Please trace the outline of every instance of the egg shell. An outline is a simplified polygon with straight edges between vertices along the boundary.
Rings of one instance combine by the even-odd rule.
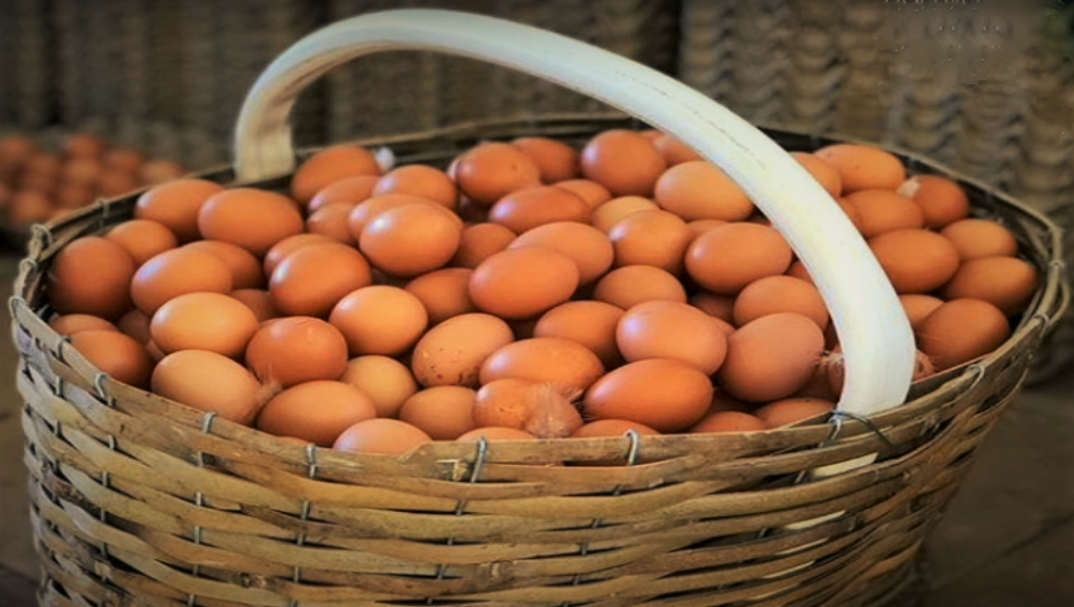
[[[720,169],[707,161],[691,161],[676,165],[667,170],[656,183],[654,199],[661,208],[676,215],[685,220],[714,219],[726,221],[741,221],[749,217],[754,211],[754,206],[743,190]]]
[[[496,427],[522,430],[529,419],[537,396],[537,384],[526,379],[505,377],[484,382],[480,389],[476,392],[472,413],[475,426],[481,428]]]
[[[263,322],[267,320],[279,317],[280,313],[276,308],[270,293],[266,290],[254,289],[237,289],[229,293],[231,297],[246,305],[253,312],[259,323]]]
[[[295,316],[277,319],[264,323],[251,339],[247,347],[245,359],[247,365],[264,384],[278,384],[284,388],[308,381],[339,379],[347,368],[348,354],[346,340],[336,328],[322,320],[310,317]]]
[[[790,397],[792,398],[811,398],[832,401],[837,401],[842,390],[843,364],[842,353],[838,350],[834,352],[825,352],[816,366],[809,380]]]
[[[702,160],[700,155],[673,136],[666,134],[661,134],[653,139],[653,143],[656,148],[663,156],[669,168],[686,162]]]
[[[0,139],[0,166],[16,166],[21,165],[33,156],[37,149],[37,145],[31,137],[19,134],[8,134]]]
[[[509,249],[492,255],[474,269],[469,281],[469,293],[471,301],[481,310],[506,319],[522,319],[536,316],[571,298],[579,284],[578,266],[571,258],[555,250],[543,247],[525,247],[517,249]]]
[[[80,313],[95,315],[108,320],[116,319],[131,307],[131,296],[129,286],[135,273],[135,263],[125,249],[111,240],[95,236],[86,236],[74,240],[58,252],[48,268],[47,281],[47,291],[50,302],[57,311],[63,314]]]
[[[791,313],[777,313],[761,317],[741,327],[728,338],[727,355],[718,375],[720,383],[731,397],[748,402],[769,402],[788,397],[800,389],[809,381],[825,349],[824,335],[815,322],[806,317]]]
[[[738,411],[717,411],[706,415],[699,421],[687,430],[691,434],[714,433],[730,433],[763,431],[769,429],[764,421],[749,413]]]
[[[358,422],[344,431],[333,444],[333,449],[346,452],[365,453],[400,456],[426,443],[432,442],[432,438],[415,426],[398,420],[377,418]]]
[[[914,201],[921,209],[925,217],[925,226],[932,229],[940,229],[956,221],[964,219],[969,215],[970,204],[967,196],[958,183],[951,179],[940,175],[915,175],[906,180],[897,190],[898,194]]]
[[[116,225],[107,232],[106,238],[118,244],[126,250],[138,267],[153,256],[178,246],[178,239],[167,227],[156,221],[133,219]]]
[[[832,412],[835,408],[834,402],[817,398],[789,398],[767,404],[757,409],[755,415],[760,419],[770,428],[778,428],[812,420],[818,421]]]
[[[706,232],[695,239],[686,251],[685,268],[690,277],[707,290],[722,295],[735,295],[747,285],[764,277],[784,274],[790,265],[793,257],[790,247],[779,233],[772,228],[750,223],[732,223]]]
[[[679,274],[682,270],[684,253],[687,247],[694,238],[694,234],[683,220],[669,212],[657,210],[635,212],[618,222],[607,232],[614,248],[616,266],[639,265],[648,265],[661,268],[673,274]]]
[[[904,294],[899,296],[900,302],[905,312],[913,330],[917,330],[924,319],[943,303],[943,300],[933,296],[924,294]]]
[[[693,236],[695,237],[714,228],[727,224],[729,222],[716,219],[701,219],[688,222],[687,225]]]
[[[810,282],[789,276],[781,275],[762,278],[747,285],[734,300],[734,325],[741,326],[763,316],[781,312],[793,312],[812,319],[822,331],[827,328],[830,319],[826,305],[819,291]]]
[[[131,149],[113,148],[105,152],[102,158],[102,163],[106,168],[126,172],[137,176],[145,160],[144,156],[135,150]]]
[[[301,248],[315,244],[333,243],[337,242],[326,236],[319,234],[314,234],[304,233],[287,237],[275,244],[265,255],[263,261],[264,276],[271,276],[275,268],[284,257]]]
[[[92,315],[75,313],[75,314],[60,315],[49,321],[49,325],[57,334],[68,336],[81,331],[90,330],[104,330],[119,331],[116,325],[102,318]]]
[[[312,214],[324,207],[334,204],[341,204],[353,207],[372,196],[374,189],[380,178],[375,175],[359,175],[336,181],[319,190],[307,205],[307,213]]]
[[[587,205],[590,211],[613,198],[612,194],[602,185],[594,181],[586,179],[570,179],[556,182],[553,185],[571,192],[580,197]]]
[[[623,310],[610,304],[598,301],[569,301],[553,308],[540,317],[533,329],[532,337],[556,337],[574,341],[586,347],[596,354],[606,369],[616,366],[622,361],[615,338],[617,325],[623,314]]]
[[[105,168],[100,174],[96,183],[98,192],[101,197],[108,198],[115,197],[136,190],[140,185],[136,175],[123,170],[111,169]]]
[[[458,192],[455,183],[442,171],[434,167],[419,164],[396,167],[384,174],[379,180],[373,190],[373,195],[377,196],[392,193],[398,193],[416,195],[429,199],[450,210],[454,210],[457,204]]]
[[[251,188],[232,188],[216,194],[205,201],[198,212],[197,226],[202,236],[208,240],[219,240],[240,246],[258,257],[262,257],[277,243],[287,237],[304,232],[303,219],[294,201],[277,193]]]
[[[518,235],[539,226],[557,222],[588,222],[591,212],[585,202],[578,196],[564,189],[553,186],[539,186],[514,191],[496,201],[489,210],[488,221],[503,225]]]
[[[162,160],[150,160],[145,163],[139,172],[143,183],[150,185],[155,185],[181,178],[187,172],[182,165],[174,161]]]
[[[147,388],[153,368],[153,364],[144,346],[133,339],[113,329],[89,329],[70,334],[70,344],[92,364],[103,372],[116,380],[138,388]]]
[[[586,393],[584,412],[586,419],[623,419],[643,424],[663,433],[677,432],[689,428],[705,414],[713,397],[713,386],[708,376],[694,367],[678,361],[665,359],[646,359],[622,366],[601,377]]]
[[[462,233],[459,247],[451,261],[452,265],[465,268],[473,268],[493,254],[503,250],[516,238],[516,234],[505,226],[493,223],[480,223],[465,227]]]
[[[455,254],[461,241],[463,225],[458,217],[442,207],[426,204],[414,203],[393,208],[380,212],[364,227],[358,240],[360,249],[374,266],[390,274],[402,277],[411,277],[438,269],[446,265]]]
[[[538,337],[517,341],[503,346],[489,355],[481,366],[479,380],[483,385],[498,379],[513,378],[540,384],[550,384],[557,387],[565,394],[582,393],[604,373],[604,367],[595,353],[578,342],[556,337]]]
[[[350,230],[349,218],[354,206],[347,204],[331,204],[318,209],[310,214],[306,221],[306,229],[309,233],[325,235],[335,241],[353,246],[357,244]]]
[[[405,290],[414,295],[420,300],[428,313],[430,326],[438,324],[449,318],[479,311],[470,299],[469,285],[473,270],[466,268],[445,268],[416,277],[405,285]]]
[[[537,437],[520,429],[499,427],[485,427],[475,429],[467,432],[457,438],[458,442],[477,442],[482,439],[489,441],[536,440]]]
[[[830,165],[840,174],[844,193],[850,193],[862,190],[877,189],[895,190],[906,180],[905,168],[900,160],[892,154],[874,147],[857,144],[833,144],[818,149],[813,154]]]
[[[15,194],[12,199],[9,217],[12,223],[19,226],[27,226],[34,223],[38,223],[48,220],[53,212],[52,204],[46,194],[36,191],[23,190]]]
[[[983,300],[995,305],[1007,316],[1012,316],[1025,310],[1037,289],[1039,282],[1039,275],[1035,267],[1022,259],[1002,256],[973,259],[962,264],[949,282],[943,288],[943,297],[949,300],[966,298]]]
[[[795,260],[788,269],[785,275],[805,281],[812,285],[815,285],[811,275],[800,260]]]
[[[509,325],[501,319],[488,314],[471,313],[452,317],[430,329],[415,345],[411,359],[411,368],[416,379],[425,387],[441,385],[457,385],[470,387],[478,385],[481,366],[487,357],[500,348],[515,340]]]
[[[639,196],[622,196],[606,201],[593,209],[590,218],[590,224],[603,232],[607,232],[618,222],[634,213],[647,210],[660,210],[660,208],[653,200]]]
[[[241,358],[247,344],[259,327],[259,321],[250,308],[228,295],[216,293],[199,293],[181,295],[169,301],[159,308],[151,319],[150,334],[153,341],[165,354],[188,349],[212,351],[232,358]]]
[[[412,396],[418,389],[416,381],[407,366],[392,358],[380,355],[366,355],[353,358],[348,362],[347,367],[340,380],[356,387],[372,401],[376,409],[378,417],[395,417],[406,400]]]
[[[265,287],[265,277],[260,260],[247,250],[234,244],[212,240],[202,240],[186,244],[183,248],[203,250],[216,256],[228,266],[232,273],[232,281],[233,289],[253,289]]]
[[[60,174],[61,183],[84,185],[96,189],[100,177],[104,169],[99,160],[92,158],[71,158],[61,167]]]
[[[553,183],[573,179],[580,175],[580,156],[579,152],[566,143],[545,137],[521,137],[513,140],[511,144],[522,151],[537,165],[541,181],[545,183]]]
[[[374,155],[367,149],[353,145],[336,145],[324,149],[315,153],[300,164],[291,180],[290,192],[292,197],[304,206],[320,191],[335,182],[351,177],[363,175],[380,176],[381,170]]]
[[[950,369],[994,351],[1010,336],[1010,327],[1006,317],[1000,309],[988,302],[972,299],[955,299],[942,304],[924,320],[916,333],[918,348],[931,359],[937,371]]]
[[[157,185],[138,196],[134,211],[135,218],[155,221],[168,227],[180,242],[190,242],[201,237],[198,225],[198,217],[201,208],[209,198],[224,190],[223,186],[206,180],[189,178],[175,180]]]
[[[62,144],[62,148],[65,155],[71,159],[96,159],[100,157],[107,148],[107,143],[99,137],[86,133],[80,132],[69,135]]]
[[[428,313],[418,297],[403,289],[385,285],[372,285],[357,289],[344,296],[333,308],[328,321],[345,336],[351,355],[377,354],[392,356],[399,355],[410,349],[424,333],[428,325]]]
[[[488,207],[507,194],[522,189],[541,185],[540,168],[526,153],[511,144],[500,142],[482,142],[458,157],[454,170],[454,179],[460,192],[481,207]]]
[[[1013,234],[1005,227],[997,222],[985,219],[974,218],[954,222],[943,228],[940,234],[952,242],[957,250],[962,261],[968,261],[984,257],[1003,256],[1008,256],[1012,257],[1018,255],[1018,244]]]
[[[863,190],[845,196],[841,202],[844,207],[852,208],[857,217],[855,224],[863,236],[868,239],[887,232],[908,229],[921,229],[925,225],[923,212],[913,201],[887,190]]]
[[[392,193],[370,197],[352,208],[348,220],[349,229],[355,242],[359,241],[365,226],[381,213],[387,210],[410,204],[425,204],[437,206],[436,201],[417,195],[401,193]]]
[[[654,358],[673,359],[696,367],[707,375],[714,374],[723,362],[727,349],[727,337],[715,318],[685,303],[666,301],[648,301],[629,308],[620,319],[616,331],[616,342],[621,353],[628,362]]]
[[[557,251],[572,259],[577,266],[580,284],[587,284],[597,279],[611,268],[615,255],[613,246],[608,236],[603,232],[589,225],[573,222],[555,222],[536,227],[521,234],[507,246],[507,251],[529,247],[542,247]]]
[[[947,239],[932,231],[911,229],[888,232],[869,240],[870,248],[885,272],[892,285],[898,293],[927,293],[939,288],[950,280],[959,269],[959,259],[957,250]]]
[[[678,279],[667,271],[650,266],[627,266],[613,270],[598,281],[593,293],[593,299],[613,305],[625,310],[646,301],[661,300],[686,302],[687,298],[686,291]]]
[[[622,437],[632,430],[639,435],[660,435],[657,431],[643,424],[627,420],[615,419],[599,419],[586,423],[572,434],[570,438]]]
[[[733,312],[735,303],[735,297],[723,295],[719,295],[705,291],[701,291],[690,296],[688,302],[693,306],[704,312],[710,316],[720,319],[729,324],[734,322],[734,316]]]
[[[842,179],[838,171],[830,164],[819,157],[813,154],[805,152],[791,152],[791,156],[809,172],[818,183],[833,197],[840,197],[843,191]]]
[[[258,429],[273,435],[295,437],[325,447],[331,447],[342,432],[358,422],[375,418],[377,412],[371,400],[356,387],[343,382],[322,380],[303,383],[282,391],[264,405],[257,418],[256,425]]]
[[[287,256],[275,267],[269,282],[269,290],[275,307],[281,312],[288,315],[327,317],[345,295],[373,283],[369,264],[359,251],[340,243],[326,244],[316,244],[301,248]]]
[[[619,129],[611,129],[599,133],[590,139],[583,149],[580,158],[583,176],[599,183],[615,196],[633,195],[651,197],[655,184],[667,167],[664,157],[651,140],[635,132]]]
[[[474,390],[459,386],[437,386],[419,391],[410,396],[402,405],[398,412],[399,419],[421,429],[435,440],[454,440],[476,428],[473,418],[473,408],[476,394]]]

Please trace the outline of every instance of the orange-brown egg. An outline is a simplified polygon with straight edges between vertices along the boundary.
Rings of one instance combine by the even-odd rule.
[[[83,185],[96,188],[104,169],[98,160],[89,158],[73,158],[66,163],[61,167],[60,178],[62,182],[66,183]]]
[[[480,223],[464,228],[462,234],[459,247],[451,262],[454,265],[467,268],[474,268],[491,255],[505,249],[515,239],[516,234],[505,226],[493,223]]]
[[[163,358],[152,372],[152,391],[161,396],[204,411],[217,413],[223,418],[245,425],[251,425],[269,394],[248,370],[234,361],[219,354],[197,350],[184,350],[169,355]]]
[[[417,383],[408,367],[395,359],[380,355],[357,356],[349,361],[340,381],[353,385],[365,394],[374,404],[378,417],[395,417],[406,400],[418,391]]]
[[[922,352],[930,358],[937,371],[949,369],[992,352],[1004,342],[1010,334],[1010,326],[1003,312],[991,303],[973,299],[954,299],[941,305],[922,322],[916,333],[918,346]]]
[[[586,423],[572,434],[570,438],[618,437],[624,435],[628,432],[632,431],[639,435],[659,435],[657,431],[643,424],[627,420],[615,419],[599,419]]]
[[[699,154],[676,138],[667,134],[661,134],[653,139],[653,143],[656,148],[664,157],[669,168],[687,162],[704,160]]]
[[[112,321],[127,311],[131,305],[131,295],[130,288],[132,277],[136,277],[134,261],[125,249],[113,241],[95,236],[77,238],[59,251],[49,267],[47,289],[50,302],[61,314],[81,313],[94,315]]]
[[[655,184],[667,167],[667,162],[651,140],[635,132],[619,129],[605,130],[591,138],[582,151],[581,156],[582,171],[585,178],[598,182],[606,188],[615,196],[635,195],[640,196],[652,196]]]
[[[819,328],[823,330],[829,325],[829,314],[823,299],[818,290],[810,283],[794,277],[781,275],[762,278],[746,286],[734,300],[734,324],[740,327],[757,318],[778,312],[792,312],[800,314],[816,322]]]
[[[459,248],[463,226],[458,217],[443,207],[428,204],[414,203],[388,209],[376,215],[362,230],[359,240],[360,249],[374,266],[390,274],[402,277],[411,277],[441,268],[449,262]]]
[[[1030,263],[1018,258],[1002,256],[973,259],[962,264],[943,289],[943,296],[948,300],[966,298],[983,300],[997,306],[1006,316],[1012,316],[1024,310],[1033,296],[1039,283],[1038,271]]]
[[[904,294],[899,296],[900,301],[913,330],[917,330],[924,319],[943,303],[943,300],[926,294]]]
[[[509,249],[492,255],[474,269],[470,278],[469,291],[471,301],[481,310],[508,319],[523,319],[538,315],[570,299],[579,284],[578,266],[571,258],[555,250],[542,247],[524,247],[516,249]]]
[[[276,266],[285,257],[301,248],[315,244],[322,244],[336,242],[334,240],[324,235],[303,233],[287,237],[277,243],[264,255],[263,268],[265,276],[271,276]]]
[[[868,239],[887,232],[906,229],[920,229],[924,227],[924,215],[920,207],[910,200],[887,190],[861,190],[843,197],[842,204],[852,208],[858,219],[855,223],[864,237]]]
[[[306,219],[306,229],[309,233],[324,235],[338,242],[350,245],[356,245],[356,241],[350,229],[349,220],[353,207],[348,204],[333,204],[319,208]]]
[[[842,181],[839,172],[831,165],[817,156],[813,154],[802,152],[791,152],[791,156],[805,168],[824,189],[834,197],[839,197],[842,193]]]
[[[727,355],[718,375],[721,384],[731,397],[750,402],[769,402],[788,397],[798,391],[809,381],[824,350],[824,334],[815,322],[804,316],[792,313],[777,313],[758,318],[735,331],[728,339]]]
[[[539,170],[541,181],[547,184],[573,179],[580,175],[580,153],[568,144],[552,139],[544,137],[519,137],[510,142],[529,157],[537,166]]]
[[[1007,228],[995,221],[974,218],[954,222],[944,227],[940,233],[954,244],[962,261],[967,261],[984,257],[1001,256],[1016,256],[1018,252],[1018,244],[1013,234]]]
[[[729,295],[737,293],[750,283],[761,278],[783,274],[792,262],[792,250],[780,234],[772,228],[752,223],[731,223],[706,232],[696,238],[687,249],[685,267],[688,274],[702,287],[715,293]]]
[[[474,390],[459,386],[436,386],[416,392],[404,402],[398,413],[400,420],[409,423],[422,430],[435,440],[454,440],[476,428],[473,418],[473,407],[476,394]]]
[[[458,442],[477,442],[482,439],[488,441],[537,440],[536,436],[526,431],[514,428],[500,427],[493,426],[477,428],[467,432],[457,438]]]
[[[540,384],[549,384],[555,386],[565,394],[582,393],[604,373],[604,368],[596,354],[578,342],[556,337],[537,337],[510,343],[498,349],[486,358],[480,370],[479,380],[483,385],[499,379],[513,378]]]
[[[373,196],[373,191],[380,178],[374,175],[360,175],[336,181],[324,187],[312,198],[307,206],[307,212],[311,214],[324,207],[333,204],[344,204],[354,206]]]
[[[115,197],[136,190],[140,185],[135,174],[123,170],[113,169],[105,169],[99,175],[96,182],[98,192],[101,197],[108,198]]]
[[[564,189],[553,186],[540,186],[515,191],[498,200],[489,210],[488,221],[506,226],[518,235],[539,226],[557,222],[588,222],[590,215],[590,209],[580,197]]]
[[[815,151],[815,155],[839,171],[844,193],[873,189],[896,190],[906,179],[905,167],[897,157],[890,153],[874,147],[856,144],[832,144]]]
[[[273,320],[261,326],[250,341],[246,351],[246,363],[262,382],[278,384],[285,388],[308,381],[339,379],[347,368],[348,356],[346,340],[338,330],[327,322],[311,317],[297,316]]]
[[[555,337],[574,341],[586,347],[596,354],[606,368],[612,368],[622,361],[616,342],[616,327],[624,311],[616,306],[600,301],[569,301],[551,309],[541,316],[534,327],[533,337]]]
[[[533,247],[542,247],[560,252],[573,260],[578,268],[579,284],[588,284],[601,276],[612,266],[614,255],[613,245],[606,234],[589,225],[573,222],[557,222],[539,226],[521,234],[508,245],[507,249],[512,250]]]
[[[634,213],[620,220],[608,232],[608,236],[614,248],[616,266],[645,265],[657,267],[674,274],[681,273],[685,250],[695,236],[685,222],[677,216],[666,211],[651,210]]]
[[[431,166],[419,165],[407,165],[395,168],[383,175],[377,183],[373,190],[374,196],[396,193],[409,194],[423,197],[432,200],[448,209],[453,210],[457,205],[458,193],[455,183],[442,171]]]
[[[37,149],[37,145],[32,138],[23,135],[15,134],[10,134],[0,138],[0,168],[19,166],[23,165],[28,159],[32,157]]]
[[[196,292],[231,293],[233,285],[233,274],[229,266],[216,255],[203,250],[180,248],[166,251],[146,261],[134,274],[130,283],[130,295],[135,306],[146,315],[152,316],[158,308],[168,301],[183,294]]]
[[[511,144],[499,142],[484,142],[472,148],[457,159],[454,171],[455,181],[461,193],[480,206],[488,207],[507,194],[522,189],[541,185],[540,168],[526,153]]]
[[[198,226],[198,215],[203,204],[212,196],[224,190],[224,186],[202,179],[179,179],[155,186],[142,194],[137,200],[134,213],[136,218],[156,221],[168,227],[180,242],[190,242],[201,237]]]
[[[789,398],[764,405],[756,410],[755,415],[762,420],[770,428],[776,428],[796,424],[804,421],[827,417],[835,408],[835,403],[827,400],[816,398]]]
[[[398,420],[377,418],[359,422],[347,429],[337,438],[332,448],[339,451],[359,453],[368,453],[400,456],[433,440],[430,436],[416,427]]]
[[[148,185],[154,185],[181,178],[187,171],[178,163],[173,161],[156,159],[148,161],[144,164],[139,172],[142,182]]]
[[[967,196],[958,183],[951,179],[937,175],[918,175],[911,177],[898,188],[897,193],[914,201],[923,211],[926,228],[940,229],[952,223],[966,218],[969,214],[970,204]]]
[[[693,236],[695,237],[714,228],[719,227],[728,223],[727,221],[715,219],[702,219],[688,222],[687,226]]]
[[[357,250],[339,243],[313,245],[301,248],[284,257],[275,268],[269,282],[269,290],[276,308],[285,314],[321,317],[327,317],[334,307],[345,295],[373,283],[369,263]]]
[[[436,201],[420,196],[401,193],[393,193],[377,196],[373,196],[361,202],[352,209],[348,220],[351,233],[356,242],[367,224],[384,211],[406,205],[415,204],[425,204],[438,206]]]
[[[267,320],[279,317],[280,313],[276,308],[269,291],[257,289],[238,289],[231,292],[230,296],[247,306],[253,312],[259,323],[262,323]]]
[[[72,134],[66,138],[62,145],[63,150],[66,155],[71,158],[98,158],[103,154],[107,147],[106,142],[99,137],[86,133],[81,132]]]
[[[709,315],[729,323],[734,323],[734,312],[735,298],[730,296],[723,295],[719,295],[705,291],[702,291],[693,295],[689,299],[689,303]]]
[[[655,200],[660,207],[688,221],[700,219],[718,219],[726,221],[741,221],[749,217],[755,209],[744,191],[719,168],[705,161],[692,161],[677,165],[667,170],[655,185]]]
[[[612,199],[612,194],[602,185],[594,181],[586,179],[570,179],[553,183],[556,187],[568,190],[581,198],[591,210],[604,203]]]
[[[690,434],[713,433],[729,433],[763,431],[769,428],[761,419],[748,413],[740,411],[715,411],[707,414],[699,421],[688,429]]]
[[[587,419],[623,419],[643,424],[659,432],[668,433],[685,430],[698,421],[706,413],[713,395],[713,388],[710,378],[695,367],[678,361],[665,359],[646,359],[625,365],[608,373],[595,382],[585,395],[584,412]],[[655,408],[652,403],[661,403]]]
[[[281,239],[304,232],[302,217],[293,201],[279,194],[251,188],[233,188],[214,195],[204,203],[198,213],[198,227],[204,239],[225,241],[239,246],[261,258]]]
[[[96,197],[96,193],[92,187],[81,184],[69,184],[62,184],[56,191],[54,196],[56,205],[63,209],[77,209],[92,204]]]
[[[168,353],[189,349],[210,351],[233,358],[241,357],[247,344],[259,327],[258,321],[252,310],[242,303],[228,295],[217,293],[189,293],[172,299],[159,308],[152,317],[150,328],[151,338],[161,351]]]
[[[202,250],[215,255],[231,269],[233,280],[233,289],[241,289],[260,288],[264,286],[265,280],[261,263],[252,253],[237,245],[226,242],[214,240],[203,240],[186,244],[183,248]]]
[[[634,306],[627,310],[618,323],[616,331],[616,343],[624,358],[630,362],[655,358],[674,359],[696,367],[707,375],[714,374],[723,362],[727,351],[727,338],[715,318],[685,303],[666,301],[650,301]]]
[[[608,232],[618,222],[634,213],[647,210],[660,210],[659,206],[650,199],[638,196],[625,196],[614,198],[601,204],[593,210],[590,219],[591,225],[604,232]]]
[[[163,224],[148,220],[134,219],[119,224],[109,230],[106,235],[108,239],[122,246],[130,255],[138,267],[150,258],[162,252],[176,247],[178,243],[176,236]]]
[[[87,314],[80,314],[77,313],[58,316],[48,322],[49,326],[60,335],[68,336],[81,331],[92,330],[108,330],[117,331],[118,329],[114,324],[102,318]]]
[[[593,299],[611,304],[625,310],[633,306],[647,301],[662,300],[686,302],[687,298],[685,289],[676,277],[664,270],[650,266],[626,266],[611,271],[598,281],[594,290]]]
[[[472,270],[467,268],[446,268],[419,276],[406,284],[405,290],[416,296],[422,303],[428,313],[430,325],[436,325],[449,318],[472,312],[479,311],[469,297],[469,284]]]
[[[410,349],[423,334],[428,324],[428,315],[420,299],[411,293],[400,288],[383,285],[373,285],[354,290],[339,300],[332,310],[329,321],[345,336],[351,355],[378,354],[393,356],[401,354]]]
[[[291,181],[291,196],[304,206],[321,190],[331,184],[346,178],[362,175],[380,176],[381,170],[373,154],[367,149],[353,145],[336,145],[317,152],[304,161],[297,169]]]
[[[130,310],[118,319],[115,326],[121,332],[136,340],[138,343],[145,344],[151,340],[150,327],[151,318],[146,315],[135,308]]]
[[[411,368],[418,381],[426,387],[444,385],[477,386],[481,366],[489,355],[515,339],[511,329],[502,319],[488,314],[470,313],[449,318],[428,331],[415,346],[411,358]]]
[[[800,260],[795,260],[788,269],[785,275],[788,276],[800,279],[812,285],[815,285],[811,275],[804,265]]]
[[[76,332],[70,336],[70,344],[93,365],[116,380],[138,388],[147,388],[153,368],[153,364],[145,347],[126,335],[114,330],[91,329]]]
[[[114,148],[106,151],[103,156],[102,161],[103,165],[107,168],[125,172],[133,175],[137,175],[145,161],[144,156],[136,150],[120,148]]]
[[[933,291],[948,282],[959,269],[959,258],[957,250],[949,241],[939,234],[925,230],[908,229],[888,232],[875,237],[868,242],[870,247],[895,289],[899,293],[925,293]]]
[[[342,432],[360,421],[376,418],[376,409],[368,397],[352,385],[337,381],[320,380],[303,383],[284,390],[265,404],[257,418],[257,428],[273,435],[295,437],[325,447],[330,447]]]

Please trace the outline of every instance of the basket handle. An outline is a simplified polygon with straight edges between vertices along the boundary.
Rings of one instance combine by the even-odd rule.
[[[903,403],[910,385],[915,349],[910,325],[889,281],[859,233],[835,202],[792,157],[758,129],[703,94],[659,72],[597,47],[551,32],[492,17],[445,10],[407,9],[365,14],[338,22],[304,37],[273,61],[257,80],[244,101],[235,130],[234,157],[237,180],[245,182],[276,178],[292,173],[296,164],[288,118],[299,92],[331,69],[360,56],[386,50],[425,50],[476,58],[538,76],[612,105],[675,137],[724,170],[751,198],[789,242],[813,278],[829,308],[843,348],[846,376],[840,409],[867,416]]]

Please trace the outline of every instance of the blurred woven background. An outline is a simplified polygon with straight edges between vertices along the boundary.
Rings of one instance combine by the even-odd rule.
[[[174,158],[195,169],[226,162],[230,131],[244,95],[263,68],[294,41],[324,24],[364,12],[403,7],[439,7],[496,15],[546,28],[602,46],[682,79],[756,123],[812,132],[831,132],[918,151],[1008,191],[1066,225],[1073,223],[1069,206],[1074,196],[1074,79],[1070,1],[1052,0],[425,0],[6,0],[0,3],[0,129],[63,132],[82,128],[159,157]],[[551,112],[598,110],[599,104],[534,78],[469,60],[426,53],[384,53],[341,68],[304,94],[295,111],[297,143],[312,145],[383,134],[418,131],[483,117],[525,117]],[[1074,343],[1074,328],[1065,328],[1059,340]]]

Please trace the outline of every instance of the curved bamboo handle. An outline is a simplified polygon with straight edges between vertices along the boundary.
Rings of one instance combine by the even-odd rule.
[[[909,323],[893,289],[869,248],[839,207],[800,165],[763,133],[710,98],[661,73],[593,46],[554,33],[500,19],[453,11],[413,9],[366,14],[330,25],[304,38],[283,53],[263,72],[244,101],[235,131],[234,152],[237,176],[240,181],[253,181],[289,175],[296,168],[288,117],[299,92],[330,69],[363,55],[389,50],[430,50],[479,59],[538,76],[612,105],[679,139],[725,171],[742,188],[787,239],[812,276],[830,310],[843,348],[847,376],[839,408],[865,416],[903,403],[911,381],[915,347]]]

